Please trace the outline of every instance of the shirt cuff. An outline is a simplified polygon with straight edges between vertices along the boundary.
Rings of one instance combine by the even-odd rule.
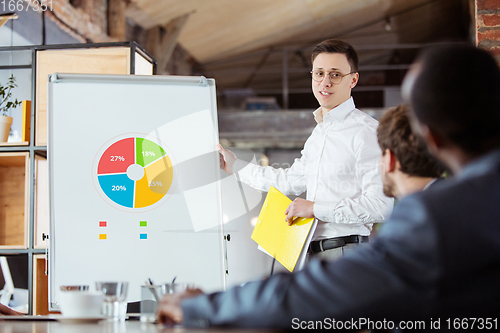
[[[315,202],[313,208],[314,217],[324,222],[333,222],[335,221],[330,221],[330,216],[332,213],[330,205],[326,204],[321,204],[317,202]]]
[[[233,174],[237,172],[240,177],[243,176],[249,173],[254,165],[254,164],[238,159],[237,158],[235,162],[233,165]]]

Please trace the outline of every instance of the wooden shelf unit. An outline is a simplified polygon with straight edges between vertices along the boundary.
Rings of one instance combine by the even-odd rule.
[[[152,75],[154,70],[153,64],[148,62],[145,56],[136,51],[132,61],[131,50],[129,47],[104,47],[106,48],[74,49],[53,49],[39,50],[36,55],[36,84],[37,88],[36,95],[36,145],[41,146],[47,145],[47,95],[48,75],[55,73],[94,74],[125,74]]]
[[[28,248],[28,227],[29,187],[29,152],[12,152],[0,154],[0,248],[21,249]]]
[[[44,254],[34,254],[33,257],[33,296],[32,311],[33,315],[40,315],[57,314],[61,312],[50,312],[48,308],[48,284],[47,265]]]
[[[26,275],[28,280],[29,314],[48,314],[48,277],[45,273],[48,240],[42,240],[42,233],[48,234],[49,217],[48,202],[49,193],[48,189],[47,140],[47,76],[52,73],[127,74],[155,75],[157,62],[135,42],[120,42],[118,43],[83,44],[0,47],[0,70],[31,69],[31,105],[29,133],[25,133],[29,141],[0,144],[0,256],[27,256],[28,268]],[[14,60],[15,64],[4,62],[6,58]],[[2,58],[3,51],[7,56]]]
[[[34,214],[34,242],[33,247],[36,249],[46,249],[48,246],[48,239],[44,239],[43,235],[49,235],[49,222],[48,179],[48,163],[46,157],[38,155],[35,155],[35,201],[34,205],[35,209]]]

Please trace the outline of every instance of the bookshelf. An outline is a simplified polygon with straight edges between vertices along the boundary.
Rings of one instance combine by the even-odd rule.
[[[0,47],[0,73],[12,73],[21,79],[16,82],[19,88],[25,90],[22,100],[29,100],[16,110],[16,116],[22,124],[19,142],[0,143],[0,256],[16,259],[11,262],[27,262],[27,272],[24,267],[19,280],[27,280],[28,298],[28,313],[35,315],[48,313],[48,288],[46,272],[47,258],[49,214],[48,209],[47,122],[47,76],[55,72],[66,73],[115,74],[130,74],[153,75],[156,71],[156,61],[142,48],[136,42],[122,42],[116,43],[84,44],[68,44],[32,46]],[[16,278],[13,273],[14,282],[16,286]]]

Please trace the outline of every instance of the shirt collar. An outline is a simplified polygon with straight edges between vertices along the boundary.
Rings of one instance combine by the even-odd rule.
[[[425,191],[426,190],[436,182],[439,178],[435,178],[433,179],[425,186],[423,190]]]
[[[313,113],[315,121],[319,124],[325,120],[327,121],[331,121],[335,120],[341,123],[345,118],[351,111],[355,109],[355,105],[352,96],[349,99],[336,107],[329,111],[325,117],[322,116],[322,112],[321,107],[314,111]]]

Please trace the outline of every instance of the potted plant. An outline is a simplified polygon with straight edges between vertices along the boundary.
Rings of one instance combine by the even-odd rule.
[[[15,83],[15,78],[12,73],[8,80],[8,83],[4,86],[0,83],[0,142],[7,142],[10,131],[10,127],[13,121],[13,118],[7,115],[9,110],[12,108],[15,108],[23,102],[16,99],[13,101],[9,101],[12,94],[11,90],[15,87],[18,87]]]

